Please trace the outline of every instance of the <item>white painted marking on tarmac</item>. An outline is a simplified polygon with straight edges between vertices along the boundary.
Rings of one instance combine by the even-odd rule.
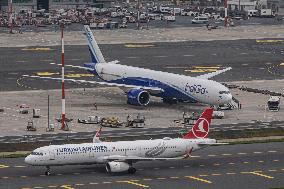
[[[243,66],[248,66],[248,64],[244,63],[245,64],[240,64]]]
[[[276,153],[278,151],[267,151],[270,153]]]
[[[165,58],[169,56],[165,56],[161,55],[162,56],[155,56],[153,57],[160,58]]]
[[[192,57],[196,55],[187,54],[189,55],[182,55],[186,57]]]
[[[207,155],[210,157],[214,157],[218,155],[211,154],[213,155]]]

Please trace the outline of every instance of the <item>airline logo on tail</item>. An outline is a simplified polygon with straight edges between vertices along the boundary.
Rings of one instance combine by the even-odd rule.
[[[209,131],[209,123],[206,119],[202,118],[200,118],[196,123],[197,126],[195,127],[193,127],[192,131],[195,137],[200,138],[204,138],[208,135]]]
[[[209,133],[209,129],[212,117],[213,109],[211,108],[209,108],[205,110],[197,121],[195,125],[192,127],[191,131],[186,134],[183,138],[188,139],[206,138],[207,137]]]
[[[89,49],[91,56],[93,64],[94,63],[105,63],[105,60],[97,43],[91,30],[88,25],[85,25],[84,27],[87,38]]]

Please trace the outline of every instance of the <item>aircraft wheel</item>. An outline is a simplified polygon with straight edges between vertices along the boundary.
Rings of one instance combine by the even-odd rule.
[[[45,175],[48,176],[51,174],[50,171],[50,167],[48,166],[46,166],[47,170],[45,171]]]
[[[133,174],[137,171],[136,170],[134,167],[130,167],[128,171],[128,173]]]
[[[51,174],[50,171],[46,171],[45,174],[47,176],[49,176]]]

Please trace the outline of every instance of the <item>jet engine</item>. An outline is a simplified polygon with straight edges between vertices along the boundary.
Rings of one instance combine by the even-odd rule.
[[[127,171],[129,170],[131,166],[127,163],[123,162],[108,162],[106,165],[106,171],[109,173],[114,173]]]
[[[150,100],[150,96],[148,92],[140,89],[133,89],[129,91],[128,90],[127,97],[127,103],[132,105],[139,106],[144,106],[148,105],[148,104]]]

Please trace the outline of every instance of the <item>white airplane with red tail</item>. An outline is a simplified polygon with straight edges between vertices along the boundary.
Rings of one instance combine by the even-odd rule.
[[[225,144],[223,143],[219,143],[214,139],[208,139],[209,129],[212,117],[213,109],[208,107],[202,114],[190,131],[181,138],[177,138],[173,139],[168,137],[162,139],[148,140],[125,141],[111,142],[103,142],[99,140],[101,129],[95,135],[92,143],[75,144],[55,145],[51,145],[38,148],[25,158],[25,163],[36,166],[46,166],[47,169],[45,173],[46,175],[50,175],[50,166],[70,165],[81,164],[96,164],[98,163],[106,165],[106,171],[109,173],[124,172],[135,173],[136,169],[133,167],[133,163],[140,161],[163,160],[175,160],[187,158],[191,157],[191,153],[207,146],[219,144]]]

